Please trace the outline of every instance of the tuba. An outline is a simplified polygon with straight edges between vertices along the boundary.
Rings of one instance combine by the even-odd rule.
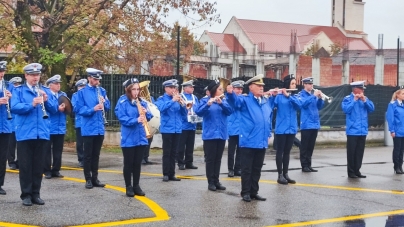
[[[140,82],[139,85],[140,90],[139,97],[141,97],[145,99],[146,101],[151,102],[152,102],[149,90],[148,91],[148,87],[150,83],[150,81],[142,81],[144,82]]]
[[[150,83],[150,81],[143,81],[139,83],[140,92],[139,93],[139,97],[144,98],[147,103],[147,109],[152,113],[153,117],[148,123],[148,124],[150,131],[151,137],[158,131],[160,124],[160,113],[157,107],[153,104],[150,93],[148,89],[148,87]]]
[[[230,80],[225,78],[219,78],[219,83],[221,87],[222,85],[223,90],[224,88],[225,90],[230,83]]]

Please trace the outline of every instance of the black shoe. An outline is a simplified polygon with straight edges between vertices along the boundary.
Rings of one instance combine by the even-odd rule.
[[[185,165],[184,164],[180,164],[179,166],[178,164],[179,170],[185,170]]]
[[[82,161],[78,161],[80,162],[78,163],[79,167],[84,167],[84,165]]]
[[[263,163],[263,165],[266,165],[266,163]]]
[[[105,187],[105,184],[101,183],[97,178],[96,180],[92,180],[92,183],[94,187]]]
[[[366,176],[361,174],[361,173],[355,175],[358,177],[361,178],[366,178]]]
[[[303,167],[302,170],[302,172],[312,172],[310,168],[308,167]]]
[[[28,197],[24,199],[23,198],[22,204],[25,206],[32,206],[32,202],[30,197],[29,199]]]
[[[52,174],[50,173],[46,173],[44,174],[46,179],[51,179],[52,178]]]
[[[163,175],[163,180],[164,182],[168,182],[169,181],[169,177],[165,175],[164,177]]]
[[[282,184],[287,185],[288,183],[288,182],[283,175],[284,174],[278,174],[278,178],[277,182],[280,184]]]
[[[130,187],[126,187],[126,196],[130,197],[134,197],[135,193],[134,195],[134,190],[132,186],[128,186]]]
[[[216,189],[219,190],[226,190],[226,186],[225,188],[220,182],[216,184],[215,185]]]
[[[234,172],[234,176],[241,176],[241,170],[238,170]]]
[[[233,170],[229,170],[228,175],[228,177],[234,177],[234,171]]]
[[[143,164],[148,165],[150,165],[155,164],[147,159],[144,159],[145,163]]]
[[[252,200],[253,199],[261,201],[266,201],[266,198],[264,198],[258,195],[258,194],[256,195],[252,195],[250,196]]]
[[[0,195],[6,195],[6,191],[5,190],[1,188],[1,185],[0,188]]]
[[[144,159],[143,158],[141,164],[145,165],[146,164],[146,160]]]
[[[137,186],[134,186],[134,194],[138,196],[145,196],[145,194],[142,190],[139,185],[135,185]]]
[[[359,177],[353,174],[348,174],[348,177],[351,178],[357,178]]]
[[[92,181],[91,180],[87,180],[85,186],[85,188],[90,189],[94,188],[93,187]]]
[[[313,167],[308,167],[311,171],[312,172],[318,172],[318,170],[311,168]]]
[[[209,184],[208,186],[208,190],[215,191],[216,191],[216,186],[213,184]]]
[[[297,183],[296,182],[296,181],[289,178],[288,173],[286,173],[283,175],[285,179],[286,179],[288,183],[293,184]]]
[[[51,177],[52,176],[53,177],[61,178],[65,177],[58,172],[55,173],[52,173]]]
[[[250,195],[246,194],[247,195],[242,196],[242,200],[247,202],[251,202],[251,199]]]
[[[170,179],[168,180],[173,181],[181,181],[181,179],[177,178],[174,176],[168,178]]]
[[[192,164],[190,165],[186,165],[185,168],[188,169],[198,169],[198,167],[197,167]]]
[[[13,163],[11,164],[9,164],[9,169],[12,170],[16,170],[17,169],[17,165]]]
[[[395,168],[394,171],[396,174],[403,174],[403,173],[400,168]]]
[[[46,203],[39,197],[35,197],[31,199],[31,202],[34,204],[40,205],[44,205]]]

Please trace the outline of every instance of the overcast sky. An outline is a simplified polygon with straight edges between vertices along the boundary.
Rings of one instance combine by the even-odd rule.
[[[191,31],[199,38],[205,29],[212,32],[222,32],[232,16],[242,19],[247,19],[293,23],[331,26],[331,4],[332,0],[217,0],[217,10],[221,17],[221,24],[214,24],[212,27],[206,26]],[[404,0],[363,0],[365,3],[364,32],[368,34],[368,38],[372,44],[376,47],[378,46],[378,34],[384,34],[384,48],[396,48],[398,35],[404,42]],[[182,16],[178,16],[173,15],[173,20],[179,20],[182,25],[186,25],[190,20]]]

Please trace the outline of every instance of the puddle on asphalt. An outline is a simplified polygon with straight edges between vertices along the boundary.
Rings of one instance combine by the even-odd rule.
[[[372,218],[355,220],[349,221],[345,221],[343,226],[346,227],[404,227],[404,215],[391,215],[393,216],[388,216],[376,217]]]

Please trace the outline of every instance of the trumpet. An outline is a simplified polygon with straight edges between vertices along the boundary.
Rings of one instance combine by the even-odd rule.
[[[99,104],[102,104],[102,114],[104,126],[105,124],[107,127],[108,123],[106,119],[105,112],[105,111],[103,103],[103,98],[101,94],[99,86],[97,86],[97,93]]]
[[[43,114],[43,119],[47,119],[48,117],[47,113],[45,109],[43,98],[43,96],[42,92],[43,92],[40,88],[40,87],[39,83],[35,85],[35,90],[37,94],[37,97],[41,97],[42,98],[42,102],[40,103]]]
[[[181,106],[186,107],[187,103],[181,96],[180,97],[178,101]],[[172,96],[175,96],[180,95],[177,90],[177,92],[173,92]]]
[[[189,109],[187,110],[192,109],[193,105],[193,102],[186,102],[186,109]]]
[[[10,108],[9,99],[6,105],[7,116],[7,120],[11,120],[12,118]],[[4,79],[2,79],[3,92],[3,96],[6,97],[8,96],[6,94],[7,90],[6,85]]]
[[[323,93],[321,93],[321,99],[324,99],[322,100],[329,102],[327,103],[331,103],[333,99],[333,97],[330,97],[326,95]],[[317,89],[313,89],[314,92],[319,90]]]

